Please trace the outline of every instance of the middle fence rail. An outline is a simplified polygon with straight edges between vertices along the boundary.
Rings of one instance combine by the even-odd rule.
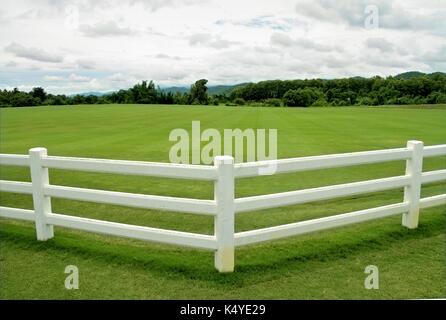
[[[420,199],[421,185],[446,180],[446,169],[422,172],[423,158],[446,155],[446,145],[424,147],[421,141],[408,141],[407,146],[402,148],[275,160],[235,164],[231,156],[216,156],[213,166],[80,158],[48,156],[45,148],[31,148],[28,155],[0,154],[0,165],[30,167],[32,182],[6,181],[0,179],[0,191],[33,195],[34,210],[23,209],[0,206],[0,217],[34,221],[38,240],[44,241],[54,237],[54,226],[69,228],[117,236],[211,250],[215,252],[215,268],[221,272],[232,272],[234,268],[234,247],[241,246],[308,233],[395,215],[402,214],[402,225],[410,229],[417,228],[420,209],[446,204],[446,193]],[[398,160],[406,160],[406,173],[400,176],[264,195],[236,198],[234,192],[235,179],[265,175],[265,168],[273,168],[273,174],[385,162]],[[214,181],[214,199],[206,200],[130,193],[52,185],[49,181],[49,169],[62,169],[108,173],[210,181]],[[399,203],[316,219],[283,225],[235,233],[235,215],[244,212],[330,199],[404,187],[404,199]],[[214,235],[208,235],[132,225],[53,213],[51,206],[51,197],[150,209],[173,211],[214,216]]]

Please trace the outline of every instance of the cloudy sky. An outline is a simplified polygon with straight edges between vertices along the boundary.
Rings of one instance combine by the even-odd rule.
[[[209,85],[228,84],[269,79],[330,78],[353,76],[391,75],[410,70],[417,70],[425,72],[446,71],[446,0],[224,0],[96,0],[92,1],[44,0],[3,0],[0,9],[0,88],[28,90],[34,86],[42,86],[51,93],[72,93],[92,91],[105,91],[126,88],[143,79],[152,79],[161,86],[188,85],[200,78],[209,79]]]

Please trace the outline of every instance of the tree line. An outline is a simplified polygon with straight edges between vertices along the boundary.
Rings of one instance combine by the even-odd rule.
[[[239,102],[259,102],[277,106],[281,104],[288,106],[340,106],[363,105],[396,105],[419,104],[435,104],[446,103],[446,74],[442,73],[418,76],[408,78],[400,77],[391,77],[383,78],[378,76],[370,78],[355,77],[342,79],[325,80],[321,79],[299,80],[272,80],[249,84],[231,92],[230,101],[242,100]]]
[[[131,104],[209,104],[213,100],[207,95],[206,79],[200,79],[193,84],[188,93],[176,93],[166,92],[155,86],[154,81],[143,81],[126,90],[121,90],[100,96],[92,95],[77,95],[69,96],[61,94],[57,95],[48,93],[41,87],[36,87],[28,92],[21,91],[16,88],[12,90],[0,90],[0,107],[19,107],[30,106],[53,105],[102,104],[122,103]]]
[[[427,75],[423,74],[409,77],[391,77],[383,78],[378,76],[370,78],[356,77],[330,80],[320,79],[294,80],[268,80],[236,87],[226,93],[212,95],[208,94],[207,79],[200,79],[191,86],[189,92],[181,93],[167,92],[156,86],[153,81],[143,81],[126,90],[122,89],[102,96],[88,95],[77,95],[71,96],[50,94],[40,87],[36,87],[28,92],[21,91],[16,88],[12,90],[0,90],[0,107],[13,107],[51,105],[105,104],[115,103],[122,104],[171,104],[194,105],[217,105],[221,104],[230,105],[277,106],[301,107],[316,106],[386,105],[431,104],[437,104],[446,103],[446,74],[441,73]]]

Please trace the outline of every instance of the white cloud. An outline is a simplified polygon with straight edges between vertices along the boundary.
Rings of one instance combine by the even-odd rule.
[[[88,69],[86,70],[94,69],[95,65],[96,67],[96,62],[92,59],[87,59],[81,58],[76,60],[76,65],[77,63],[78,68],[83,69]]]
[[[211,47],[217,49],[223,49],[228,48],[233,45],[237,44],[237,42],[235,41],[231,41],[223,39],[222,39],[218,36],[214,36],[210,34],[204,33],[197,33],[199,34],[194,34],[189,37],[189,44],[193,46],[204,46]]]
[[[181,60],[181,57],[177,56],[172,56],[164,53],[160,53],[155,55],[155,58],[160,59],[166,59],[177,60]]]
[[[382,52],[388,52],[386,53],[392,52],[395,50],[395,46],[384,38],[380,37],[371,37],[373,38],[368,38],[366,41],[366,46],[371,49],[377,49]]]
[[[424,30],[444,36],[446,35],[446,5],[446,1],[428,0],[425,1],[417,0],[339,0],[335,1],[329,0],[298,0],[296,7],[296,13],[322,21],[336,23],[344,23],[354,27],[364,27],[365,18],[371,13],[365,12],[365,8],[372,5],[378,9],[379,17],[379,27],[385,29],[414,30]]]
[[[65,80],[65,78],[61,76],[47,75],[45,75],[44,78],[45,81],[51,81],[49,82],[57,81],[61,81]]]
[[[253,17],[248,19],[236,20],[232,19],[226,20],[219,20],[214,23],[220,26],[229,26],[227,25],[241,26],[249,28],[253,28],[268,29],[280,31],[289,31],[296,27],[306,27],[306,23],[303,22],[295,18],[289,17],[282,18],[272,15],[266,15],[262,16]]]
[[[206,45],[210,43],[212,39],[212,36],[209,34],[203,33],[199,33],[201,34],[194,34],[189,37],[189,41],[190,45]]]
[[[322,44],[309,39],[304,38],[300,38],[294,39],[284,33],[278,33],[276,32],[271,35],[270,41],[273,46],[276,45],[286,47],[297,47],[303,50],[315,50],[319,52],[330,52],[336,50],[343,50],[340,48],[332,47],[328,45]]]
[[[132,5],[136,4],[140,4],[151,11],[154,12],[163,8],[182,6],[181,5],[199,4],[205,1],[206,0],[130,0],[130,4]]]
[[[293,46],[294,42],[292,38],[286,34],[280,33],[273,33],[270,38],[271,44],[276,45],[287,47],[289,47]]]
[[[118,82],[126,82],[128,78],[129,77],[121,73],[116,73],[107,78],[110,79],[111,81]]]
[[[83,76],[76,74],[72,73],[68,78],[68,80],[78,82],[87,82],[91,80],[89,77]]]
[[[14,55],[14,56],[28,59],[43,62],[48,62],[53,63],[62,62],[63,58],[62,56],[57,54],[49,53],[39,48],[31,47],[26,47],[22,45],[15,42],[13,42],[4,48],[5,51]]]
[[[127,27],[122,27],[118,25],[115,21],[111,21],[102,22],[92,25],[85,25],[87,24],[80,25],[80,30],[85,36],[90,37],[97,37],[120,36],[130,36],[137,35],[138,32]]]
[[[69,0],[3,0],[0,15],[0,22],[8,26],[0,29],[0,82],[8,86],[28,86],[38,84],[59,93],[68,93],[96,90],[105,91],[128,87],[141,80],[154,80],[157,85],[188,85],[200,78],[208,78],[210,85],[270,79],[325,78],[352,76],[390,75],[409,70],[418,70],[427,72],[446,71],[445,53],[446,43],[446,1],[430,0],[285,0],[278,1],[260,0],[211,0],[207,1],[197,0],[99,0],[95,1]],[[381,28],[370,30],[364,29],[365,9],[366,5],[378,5]],[[70,16],[68,6],[78,9],[78,20]],[[67,19],[74,24],[67,24]]]
[[[9,62],[5,63],[5,67],[9,67],[14,68],[12,67],[16,67],[19,65],[14,61],[7,61]]]

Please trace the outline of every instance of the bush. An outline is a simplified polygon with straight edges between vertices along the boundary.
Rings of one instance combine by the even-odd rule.
[[[283,99],[286,106],[295,107],[307,107],[309,106],[317,100],[318,96],[318,94],[313,90],[308,88],[304,88],[306,89],[289,90],[284,94]]]
[[[427,102],[430,104],[441,104],[446,103],[446,94],[441,92],[432,92],[427,98]]]
[[[279,107],[281,106],[281,100],[277,98],[271,98],[264,100],[264,103],[266,106]]]
[[[14,94],[11,100],[11,106],[14,107],[33,106],[35,106],[39,104],[39,100],[24,92],[21,92]]]
[[[324,97],[321,97],[315,101],[312,105],[313,106],[324,107],[329,106],[329,104]]]
[[[235,99],[234,99],[233,103],[238,106],[245,105],[245,100],[242,98],[237,98]]]
[[[414,104],[414,101],[412,97],[407,95],[405,95],[405,96],[397,98],[397,104],[404,105]]]
[[[373,99],[369,97],[365,96],[367,97],[360,97],[357,102],[357,105],[360,105],[369,106],[373,105]]]
[[[214,97],[213,97],[209,99],[209,105],[211,105],[218,106],[219,104],[219,99]]]

